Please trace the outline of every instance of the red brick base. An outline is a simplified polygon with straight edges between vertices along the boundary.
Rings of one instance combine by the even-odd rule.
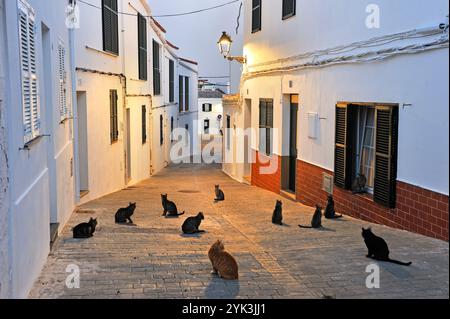
[[[278,157],[278,162],[277,164],[278,168],[274,174],[261,174],[260,168],[266,167],[270,164],[263,163],[271,158],[265,155],[261,155],[263,160],[262,164],[259,157],[259,152],[254,152],[256,153],[255,158],[257,163],[252,164],[252,174],[251,179],[252,185],[271,191],[276,193],[280,193],[281,185],[281,157]],[[272,158],[278,156],[276,155],[272,155]]]
[[[334,187],[334,195],[336,206],[336,211],[369,222],[381,224],[448,241],[449,237],[449,200],[448,196],[427,190],[401,182],[397,182],[397,202],[396,209],[389,209],[375,203],[369,195],[354,195],[349,191]],[[322,184],[323,172],[332,175],[334,173],[308,163],[301,161],[297,161],[297,199],[304,204],[309,206],[313,206],[317,204],[326,205],[327,193],[322,190]]]

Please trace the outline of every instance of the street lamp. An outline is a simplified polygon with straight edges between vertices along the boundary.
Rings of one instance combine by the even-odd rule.
[[[231,49],[232,43],[233,42],[230,36],[224,31],[221,36],[218,42],[219,49],[220,53],[224,56],[224,58],[230,60],[228,61],[233,61],[233,60],[237,61],[242,64],[246,64],[246,59],[245,57],[237,56],[230,56]]]

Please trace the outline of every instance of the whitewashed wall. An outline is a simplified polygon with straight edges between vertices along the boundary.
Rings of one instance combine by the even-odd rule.
[[[23,132],[19,128],[23,127],[22,120],[21,97],[21,88],[19,50],[17,1],[5,1],[6,31],[8,42],[7,49],[8,59],[7,63],[9,78],[6,89],[6,116],[8,120],[8,147],[10,194],[8,229],[9,245],[9,266],[10,288],[9,297],[23,298],[27,296],[28,292],[46,260],[50,244],[49,227],[51,222],[59,222],[63,227],[74,206],[73,180],[70,176],[72,154],[70,120],[60,124],[58,97],[59,93],[58,60],[57,49],[60,42],[68,45],[68,31],[65,25],[65,2],[50,3],[45,1],[29,0],[28,2],[36,12],[36,38],[38,77],[38,92],[40,100],[41,135],[51,135],[40,138],[30,145],[29,151],[20,150],[24,145]],[[49,28],[49,44],[50,52],[44,52],[43,33],[43,24]],[[68,55],[66,61],[66,71],[70,67]],[[67,84],[70,91],[70,79]],[[69,95],[69,110],[71,104]]]
[[[223,126],[223,112],[222,99],[218,98],[199,98],[198,103],[198,122],[199,120],[198,126],[199,126],[198,130],[198,134],[200,135],[204,134],[204,121],[208,119],[210,120],[210,134],[219,134],[219,133]],[[203,104],[212,104],[212,112],[203,112]],[[222,115],[222,118],[219,122],[218,117],[220,115]]]
[[[179,127],[183,129],[187,123],[189,126],[189,134],[190,138],[191,150],[195,156],[199,155],[201,152],[201,148],[198,137],[197,133],[199,128],[198,117],[198,66],[194,64],[182,61],[179,65],[179,75],[185,76],[190,78],[190,85],[189,89],[190,103],[188,112],[183,112],[179,114]]]
[[[5,87],[5,81],[6,75],[4,66],[6,66],[5,45],[6,41],[4,32],[5,28],[4,1],[0,0],[0,299],[7,298],[9,291],[9,270],[8,229],[9,195],[8,169],[7,160],[7,149],[6,116]]]
[[[274,98],[274,116],[275,126],[281,127],[284,94],[299,94],[300,100],[298,125],[299,129],[298,143],[299,159],[330,170],[334,168],[334,155],[335,105],[337,101],[398,103],[411,105],[400,110],[398,180],[445,194],[449,191],[448,169],[448,113],[449,97],[448,48],[419,54],[399,56],[391,59],[372,63],[336,66],[305,70],[287,74],[266,76],[247,80],[241,90],[245,98],[252,99],[252,127],[258,127],[258,108],[259,98]],[[367,14],[365,10],[370,1],[355,0],[340,2],[330,0],[312,1],[297,1],[297,16],[285,21],[281,20],[281,2],[263,1],[262,31],[254,34],[250,30],[251,1],[245,1],[246,27],[244,53],[249,58],[249,66],[310,51],[323,49],[417,28],[436,26],[447,20],[448,1],[435,0],[424,5],[423,1],[377,1],[381,9],[381,29],[367,29],[365,22]],[[318,139],[313,140],[308,137],[307,112],[317,112],[322,119],[319,125]],[[282,155],[282,133],[275,154]],[[258,143],[256,138],[252,147],[257,148]],[[292,80],[292,88],[288,87]]]

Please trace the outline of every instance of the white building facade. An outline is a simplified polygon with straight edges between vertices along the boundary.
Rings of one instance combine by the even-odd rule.
[[[250,170],[252,184],[293,197],[308,205],[325,204],[328,193],[334,194],[338,211],[344,214],[437,238],[448,240],[448,104],[448,1],[432,1],[424,5],[423,1],[378,1],[375,6],[368,1],[309,1],[303,0],[263,1],[245,1],[245,32],[244,55],[247,60],[244,70],[238,111],[224,111],[232,123],[241,123],[238,128],[252,128],[258,131],[251,139],[251,153],[248,158],[256,155],[257,160],[243,169],[237,179]],[[365,175],[365,195],[352,195],[351,187],[358,175]],[[272,174],[260,174],[266,160],[271,160],[276,169]],[[264,135],[271,129],[275,129],[272,137]]]
[[[225,94],[221,91],[215,88],[207,89],[200,88],[198,94],[199,94],[198,105],[199,110],[198,113],[199,130],[198,133],[200,136],[205,135],[219,135],[223,127],[223,110],[222,99]]]
[[[25,298],[45,263],[53,242],[78,205],[134,184],[157,173],[171,162],[170,151],[172,143],[171,131],[179,127],[188,127],[193,140],[196,129],[198,72],[196,63],[178,57],[175,46],[166,41],[164,28],[150,17],[151,11],[146,0],[92,0],[93,7],[79,2],[75,11],[79,14],[75,30],[66,18],[69,1],[15,0],[0,0],[0,298]],[[179,96],[183,96],[183,109],[179,105]],[[181,91],[178,80],[181,75],[183,84]]]
[[[1,61],[0,74],[0,119],[1,124],[0,151],[0,182],[2,190],[0,209],[0,248],[1,261],[0,276],[0,297],[26,298],[28,292],[46,260],[50,247],[50,243],[62,225],[66,223],[75,206],[73,157],[73,129],[71,117],[72,102],[71,98],[69,33],[66,23],[65,11],[67,3],[60,1],[54,3],[34,0],[24,1],[0,1],[0,57]]]

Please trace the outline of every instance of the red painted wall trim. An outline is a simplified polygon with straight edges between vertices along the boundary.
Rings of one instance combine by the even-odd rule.
[[[448,241],[449,239],[449,200],[448,196],[405,183],[401,182],[397,182],[397,204],[395,209],[389,209],[375,203],[372,199],[370,195],[354,195],[349,191],[334,187],[334,195],[337,212],[370,222],[384,225]],[[322,180],[323,172],[332,175],[334,173],[316,166],[299,160],[297,163],[297,199],[302,203],[309,206],[313,206],[317,204],[326,205],[327,193],[322,190]]]

